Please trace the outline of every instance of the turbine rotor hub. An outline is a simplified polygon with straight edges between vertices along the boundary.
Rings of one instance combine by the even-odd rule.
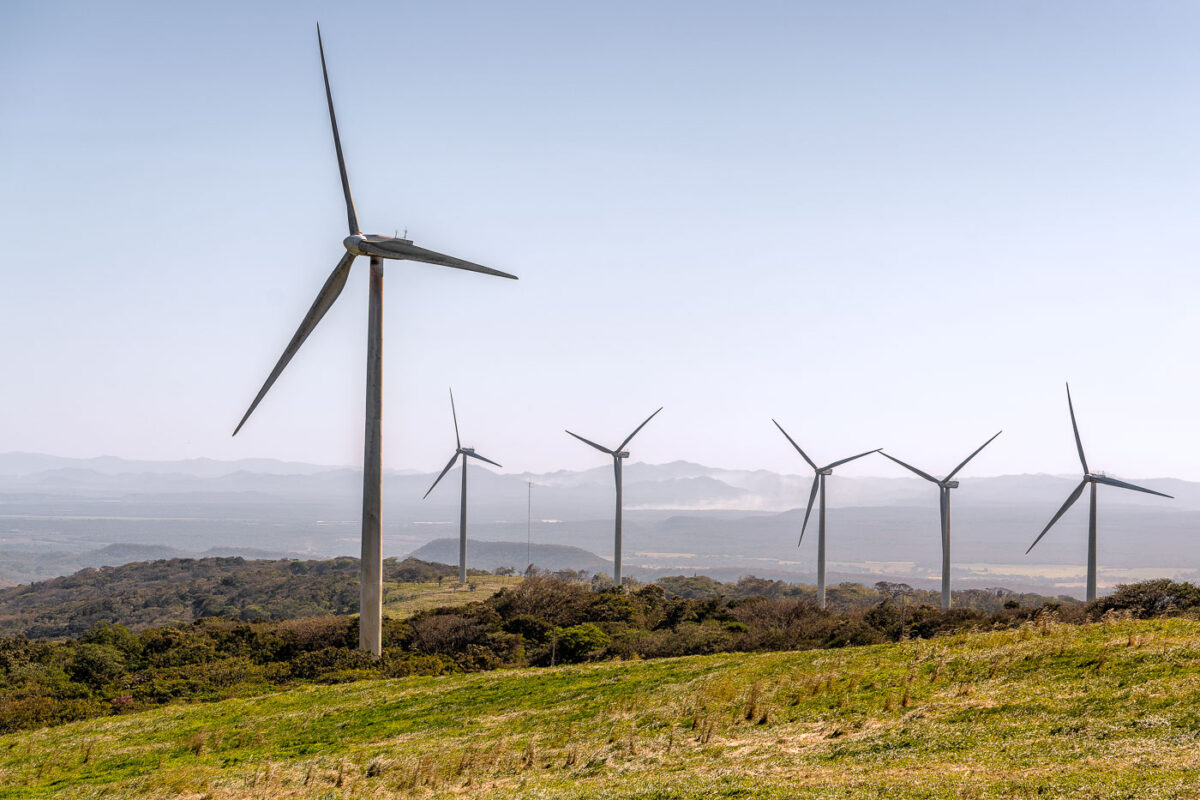
[[[402,245],[412,245],[412,241],[405,238],[370,234],[353,234],[343,239],[343,244],[347,251],[356,256],[367,256],[374,255],[386,257],[400,257],[399,255],[387,256],[388,244],[395,243]],[[377,252],[372,253],[365,249],[362,245],[373,245],[384,248],[384,253]]]

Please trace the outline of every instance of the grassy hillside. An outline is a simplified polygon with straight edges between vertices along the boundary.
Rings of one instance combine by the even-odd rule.
[[[1200,779],[1200,623],[1185,618],[1070,626],[1044,620],[1009,630],[886,645],[803,652],[702,656],[306,687],[261,697],[165,708],[0,737],[0,798],[35,797],[347,798],[392,796],[709,798],[742,797],[1190,797]]]
[[[518,576],[501,576],[485,574],[472,574],[466,584],[459,584],[457,580],[457,568],[452,568],[455,576],[439,581],[397,581],[384,583],[384,614],[394,618],[403,619],[419,612],[446,606],[452,606],[485,600],[506,586],[516,586],[523,579]]]

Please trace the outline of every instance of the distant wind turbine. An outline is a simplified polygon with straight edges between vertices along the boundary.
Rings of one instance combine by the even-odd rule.
[[[329,276],[280,358],[235,430],[237,434],[298,350],[342,292],[356,256],[368,256],[370,260],[362,534],[360,572],[360,614],[359,647],[377,654],[381,652],[382,589],[381,522],[382,313],[383,259],[416,261],[514,279],[513,275],[416,246],[409,239],[362,233],[355,212],[339,135],[319,27],[317,31],[328,109],[348,218],[349,235],[342,242],[346,252]]]
[[[825,574],[826,552],[826,524],[825,478],[832,474],[833,468],[882,450],[878,449],[868,451],[836,461],[824,467],[818,467],[775,419],[771,420],[814,471],[814,478],[799,539],[798,546],[802,541],[814,502],[819,492],[820,500],[818,519],[817,599],[819,608],[825,609],[826,603],[826,587]]]
[[[460,503],[459,571],[459,583],[466,583],[467,573],[466,559],[467,543],[467,458],[474,458],[501,468],[501,465],[479,454],[472,448],[463,447],[460,440],[452,389],[450,394],[456,439],[456,449],[455,453],[423,497],[426,498],[461,456],[462,460],[461,496]]]
[[[1084,453],[1074,413],[1068,384],[1066,385],[1068,404],[1077,451],[1083,470],[1083,476],[1081,482],[1068,497],[1066,501],[1026,551],[1027,555],[1052,527],[1079,498],[1085,486],[1090,484],[1090,504],[1086,598],[1089,602],[1096,599],[1097,591],[1097,484],[1104,484],[1173,499],[1172,496],[1108,477],[1102,473],[1092,473],[1089,469]]]
[[[965,459],[950,473],[944,479],[940,480],[884,452],[881,454],[939,487],[940,503],[942,558],[941,609],[948,610],[951,606],[950,551],[950,491],[958,487],[960,483],[952,478],[992,441],[1000,435],[1000,430]]]
[[[641,429],[662,410],[661,406],[643,422],[614,449],[609,449],[567,430],[568,434],[596,449],[613,457],[616,494],[614,559],[614,586],[622,587],[622,460],[628,458],[630,454],[625,448]]]

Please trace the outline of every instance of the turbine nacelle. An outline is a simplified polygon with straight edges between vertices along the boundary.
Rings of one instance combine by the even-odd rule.
[[[343,245],[348,252],[357,256],[366,256],[377,255],[387,258],[402,258],[402,256],[391,256],[376,251],[380,249],[385,250],[393,249],[396,245],[388,246],[392,241],[399,245],[413,245],[411,240],[395,237],[388,237],[380,235],[360,234],[355,234],[347,237],[343,240]]]
[[[350,257],[365,256],[397,260],[408,260],[514,279],[516,276],[462,259],[413,245],[411,240],[404,238],[370,234],[352,233],[343,240],[343,244]]]
[[[630,458],[630,452],[622,450],[614,453],[614,457],[624,459]]]
[[[947,480],[939,483],[939,485],[947,489],[954,489],[959,487],[959,481],[955,480]]]

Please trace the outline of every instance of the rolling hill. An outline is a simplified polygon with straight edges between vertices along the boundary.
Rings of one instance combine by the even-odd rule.
[[[393,795],[441,798],[685,798],[879,796],[902,798],[1003,797],[1163,798],[1192,796],[1199,779],[1200,621],[1175,619],[1068,626],[1044,618],[1015,629],[838,650],[704,656],[313,686],[262,696],[164,708],[0,736],[0,798],[107,797],[129,800],[156,798],[342,798]]]
[[[359,605],[358,560],[345,558],[322,561],[270,560],[251,561],[239,557],[171,559],[81,570],[73,575],[0,590],[0,636],[22,634],[32,638],[54,638],[80,635],[99,623],[122,624],[135,630],[217,616],[246,620],[279,620],[356,613]],[[460,590],[455,579],[442,587],[438,579],[457,578],[457,568],[410,559],[384,561],[385,601],[388,613],[401,617],[406,609],[471,600]],[[474,595],[488,596],[503,579],[480,574],[472,579],[481,582]],[[422,597],[433,593],[439,600]]]

